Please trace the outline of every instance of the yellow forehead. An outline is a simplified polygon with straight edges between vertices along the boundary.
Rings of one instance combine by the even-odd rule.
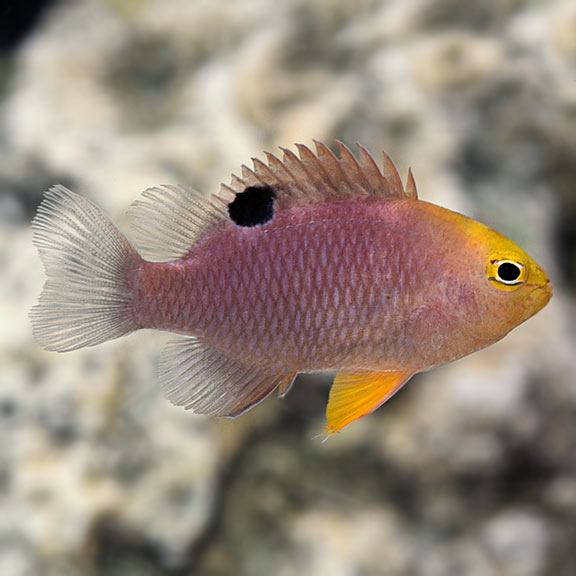
[[[470,220],[467,232],[472,243],[481,248],[485,252],[488,259],[501,260],[512,260],[520,263],[529,268],[531,264],[537,265],[530,256],[514,242],[500,233],[477,221]]]
[[[433,216],[435,232],[442,234],[447,238],[451,237],[455,240],[455,244],[468,256],[473,256],[473,260],[486,271],[490,261],[503,261],[508,260],[522,265],[525,269],[527,282],[531,284],[546,284],[549,280],[538,264],[517,244],[502,234],[480,222],[466,216],[438,206],[418,201],[424,217]]]
[[[541,286],[545,285],[550,281],[542,269],[527,252],[511,240],[498,232],[479,222],[471,220],[468,231],[468,235],[472,243],[476,245],[485,260],[486,272],[489,277],[493,275],[498,262],[509,261],[520,264],[524,269],[520,278],[530,286],[536,285]],[[514,287],[504,287],[504,289],[514,289]]]

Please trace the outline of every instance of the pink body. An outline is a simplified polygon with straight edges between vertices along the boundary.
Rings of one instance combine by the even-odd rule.
[[[267,225],[243,228],[227,223],[194,248],[185,259],[168,263],[142,262],[137,277],[138,292],[135,301],[136,325],[196,335],[212,347],[232,357],[280,370],[317,371],[353,368],[392,370],[400,366],[420,371],[471,352],[469,342],[479,305],[460,270],[454,271],[465,256],[464,237],[450,220],[450,234],[439,235],[446,210],[427,203],[401,199],[367,199],[295,208],[281,212]],[[467,338],[460,337],[462,331],[468,331]],[[483,346],[483,338],[475,348]]]

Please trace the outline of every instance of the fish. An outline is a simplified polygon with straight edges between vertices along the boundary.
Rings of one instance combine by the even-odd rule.
[[[172,403],[198,414],[233,418],[245,413],[274,391],[285,397],[298,373],[337,372],[328,397],[324,435],[329,436],[384,404],[415,374],[446,364],[493,344],[545,306],[552,296],[552,284],[543,269],[517,244],[482,223],[419,198],[411,169],[404,185],[392,160],[383,152],[381,167],[360,143],[356,155],[339,140],[333,148],[315,140],[313,149],[299,143],[277,156],[266,151],[264,160],[256,158],[208,197],[184,186],[168,185],[148,188],[128,211],[134,227],[134,243],[130,242],[98,207],[86,198],[59,185],[47,190],[32,223],[33,239],[48,276],[38,302],[29,312],[35,339],[44,349],[61,352],[93,346],[145,328],[177,333],[160,355],[158,374],[165,395]]]

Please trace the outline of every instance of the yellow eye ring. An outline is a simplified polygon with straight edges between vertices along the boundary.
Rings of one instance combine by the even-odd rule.
[[[509,259],[492,259],[489,261],[487,273],[489,281],[499,288],[507,290],[514,290],[526,282],[526,267],[522,264],[516,261]]]

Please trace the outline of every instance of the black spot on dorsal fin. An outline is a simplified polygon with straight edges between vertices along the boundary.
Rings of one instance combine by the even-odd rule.
[[[296,207],[360,197],[417,199],[416,185],[410,172],[405,188],[391,159],[383,153],[383,166],[379,167],[367,151],[358,144],[359,155],[357,159],[342,143],[338,143],[339,155],[320,142],[315,142],[315,152],[300,144],[296,146],[299,154],[286,151],[281,159],[266,152],[267,162],[253,158],[253,169],[242,165],[242,177],[233,176],[230,184],[222,184],[217,193],[207,196],[186,187],[171,185],[149,188],[130,210],[136,233],[138,247],[146,258],[153,261],[172,261],[185,257],[198,242],[223,222],[231,222],[238,226],[251,227],[266,224],[282,211]]]
[[[247,187],[243,192],[238,193],[233,201],[228,204],[228,212],[231,219],[237,226],[248,227],[264,224],[272,219],[274,215],[274,202],[276,198],[276,193],[272,186],[265,184],[261,184]]]

